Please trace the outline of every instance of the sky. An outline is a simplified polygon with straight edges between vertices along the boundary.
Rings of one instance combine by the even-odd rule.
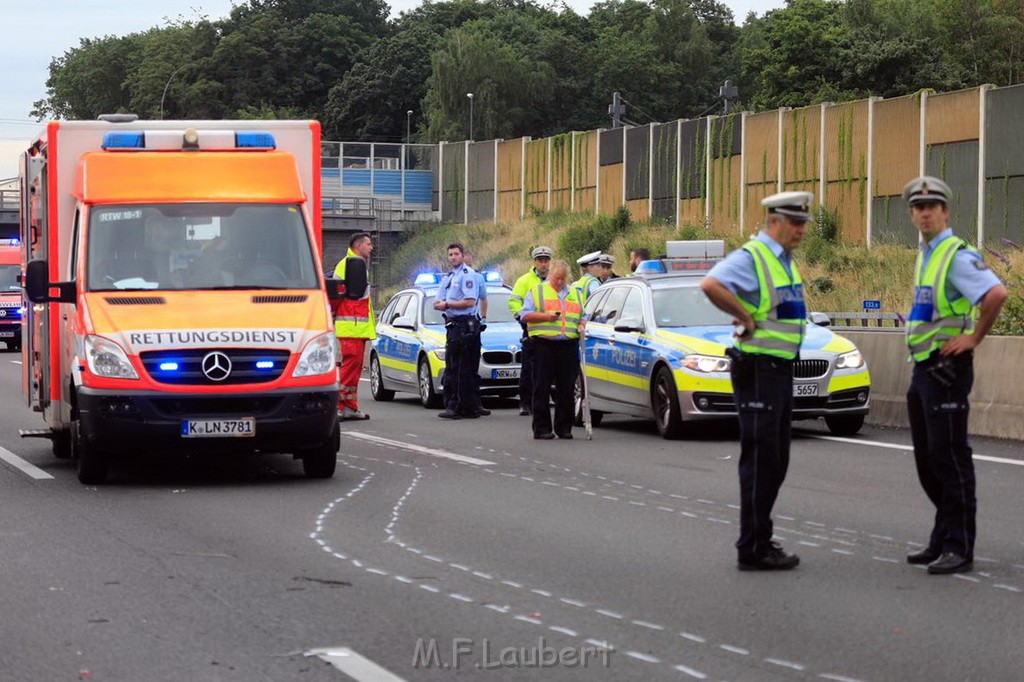
[[[0,72],[0,180],[17,175],[17,153],[43,127],[29,116],[34,102],[46,96],[45,84],[51,59],[61,56],[67,50],[78,46],[81,38],[93,38],[111,35],[121,36],[164,25],[168,19],[194,19],[205,16],[211,19],[227,17],[233,5],[241,4],[241,0],[160,0],[155,2],[130,0],[0,0]],[[751,10],[759,14],[784,6],[784,0],[724,0],[740,24]],[[420,5],[420,0],[389,0],[393,16]],[[576,12],[586,15],[595,0],[563,0]]]

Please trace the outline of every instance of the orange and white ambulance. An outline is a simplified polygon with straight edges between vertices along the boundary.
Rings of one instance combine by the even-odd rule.
[[[43,415],[48,431],[22,434],[52,437],[55,456],[75,458],[82,483],[103,482],[113,455],[137,458],[156,453],[282,452],[300,458],[308,478],[332,477],[339,447],[337,350],[321,264],[320,131],[316,121],[141,121],[130,115],[113,115],[97,121],[53,121],[21,158],[22,218],[21,237],[28,305],[25,322],[23,384],[28,404]]]
[[[19,279],[21,272],[21,259],[20,240],[15,236],[0,236],[0,342],[4,342],[8,351],[19,351],[21,347],[23,306],[22,289]]]

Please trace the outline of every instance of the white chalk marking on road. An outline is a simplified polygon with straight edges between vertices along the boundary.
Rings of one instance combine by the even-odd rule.
[[[854,552],[846,550],[839,549],[833,548],[831,552],[843,555],[849,556],[853,556]]]
[[[807,546],[816,547],[821,547],[820,543],[816,543],[808,541],[799,541],[798,544]]]
[[[649,655],[634,651],[626,651],[625,654],[626,655],[637,660],[655,664],[661,663],[660,659]]]
[[[387,445],[414,452],[430,455],[468,464],[487,466],[493,466],[497,463],[442,450],[426,447],[359,432],[342,431],[342,435],[364,440],[378,444]]]
[[[521,621],[537,625],[543,625],[543,622],[541,620],[522,615],[516,615],[515,620]]]
[[[884,557],[877,556],[873,556],[872,559],[883,562],[896,564],[900,562],[895,559]]]
[[[994,585],[994,588],[1007,590],[1013,592],[1022,592],[1021,588],[1015,586],[999,583]]]
[[[674,669],[696,679],[700,679],[702,680],[708,678],[705,674],[701,672],[683,665],[679,664],[674,666]]]
[[[518,589],[522,589],[523,585],[517,582],[509,580],[502,580],[501,583],[508,586]]]
[[[365,570],[371,574],[381,575],[382,576],[386,576],[391,575],[386,571],[381,569],[373,568],[369,568]]]
[[[453,599],[464,602],[469,603],[473,602],[473,599],[464,595],[459,594],[455,593],[450,593],[448,596]]]
[[[348,648],[340,647],[336,648],[313,649],[304,653],[306,657],[315,656],[327,662],[334,667],[358,682],[404,682],[403,678],[398,677],[389,671]]]
[[[413,582],[410,578],[404,576],[398,575],[394,576],[395,581],[396,580],[403,583],[410,584]]]
[[[772,658],[765,658],[764,660],[769,663],[779,666],[788,668],[799,671],[805,670],[805,666],[785,660]]]
[[[632,624],[654,630],[661,631],[665,630],[664,626],[640,620],[631,620]]]
[[[679,634],[682,638],[698,643],[702,644],[706,643],[706,639],[697,635],[685,632],[680,632]]]
[[[618,614],[618,613],[603,609],[596,609],[596,612],[601,615],[615,619],[621,619],[623,618],[622,614]]]
[[[697,515],[686,511],[680,511],[679,513],[684,516],[691,518],[699,518]]]
[[[510,607],[506,605],[507,606],[500,606],[493,604],[485,604],[485,608],[495,611],[499,613],[506,614],[510,611]]]
[[[818,676],[824,679],[831,680],[835,682],[862,682],[855,678],[851,678],[839,675],[829,673],[825,673]]]
[[[963,575],[959,574],[954,575],[955,578],[975,583],[979,583],[982,581],[976,577]]]
[[[586,607],[586,603],[576,600],[564,598],[561,598],[558,600],[569,605],[575,606],[581,608]]]
[[[539,589],[531,589],[530,591],[541,596],[549,598],[553,596],[551,592]]]
[[[908,451],[914,451],[912,446],[884,442],[831,436],[815,435],[811,438],[869,446]],[[974,454],[972,457],[974,460],[1014,465],[1020,466],[1024,466],[1024,460]]]
[[[22,361],[16,360],[12,360],[11,363],[12,364],[18,365],[22,365]]]
[[[0,447],[0,460],[4,461],[11,466],[25,474],[31,478],[38,480],[54,479],[54,476],[27,461],[5,448]]]
[[[571,637],[576,637],[579,633],[575,631],[565,627],[559,626],[550,626],[549,629],[553,631],[565,634]]]
[[[750,651],[746,649],[739,647],[731,645],[725,644],[720,644],[719,648],[730,652],[742,655],[749,655]]]
[[[436,587],[431,585],[423,584],[418,585],[420,588],[432,593],[438,593],[441,591]]]

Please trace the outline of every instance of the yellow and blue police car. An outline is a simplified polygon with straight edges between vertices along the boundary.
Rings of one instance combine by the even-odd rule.
[[[442,405],[446,334],[444,318],[433,307],[441,277],[441,273],[421,273],[415,278],[413,286],[397,293],[388,303],[378,318],[376,339],[372,341],[370,353],[370,380],[371,394],[376,401],[391,401],[397,392],[417,393],[424,407],[435,408]],[[508,299],[511,289],[503,284],[499,272],[484,271],[488,303],[486,327],[481,336],[480,391],[482,396],[510,397],[518,395],[518,384],[521,367],[521,327],[508,310]]]
[[[585,346],[585,370],[593,424],[598,425],[605,412],[655,419],[661,436],[671,439],[683,436],[688,422],[736,417],[727,348],[733,345],[732,318],[715,307],[700,289],[701,279],[720,257],[725,246],[720,241],[698,242],[705,255],[701,257],[666,258],[641,263],[634,277],[609,280],[596,291],[584,308],[588,318]],[[799,357],[794,366],[794,420],[823,417],[831,433],[851,436],[860,430],[870,406],[870,378],[865,359],[852,342],[822,326],[808,322]],[[667,253],[673,255],[674,246],[693,243],[669,242]]]

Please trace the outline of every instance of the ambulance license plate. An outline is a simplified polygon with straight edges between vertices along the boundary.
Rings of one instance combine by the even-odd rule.
[[[15,336],[16,332],[13,330],[9,330],[7,331],[0,331],[0,338],[12,338]]]
[[[793,393],[794,397],[806,397],[817,396],[819,387],[818,384],[793,384]]]
[[[520,376],[520,368],[512,368],[508,369],[492,369],[492,379],[518,379]]]
[[[181,424],[181,435],[185,438],[238,437],[255,437],[255,419],[251,417],[242,418],[221,420],[183,420]]]

